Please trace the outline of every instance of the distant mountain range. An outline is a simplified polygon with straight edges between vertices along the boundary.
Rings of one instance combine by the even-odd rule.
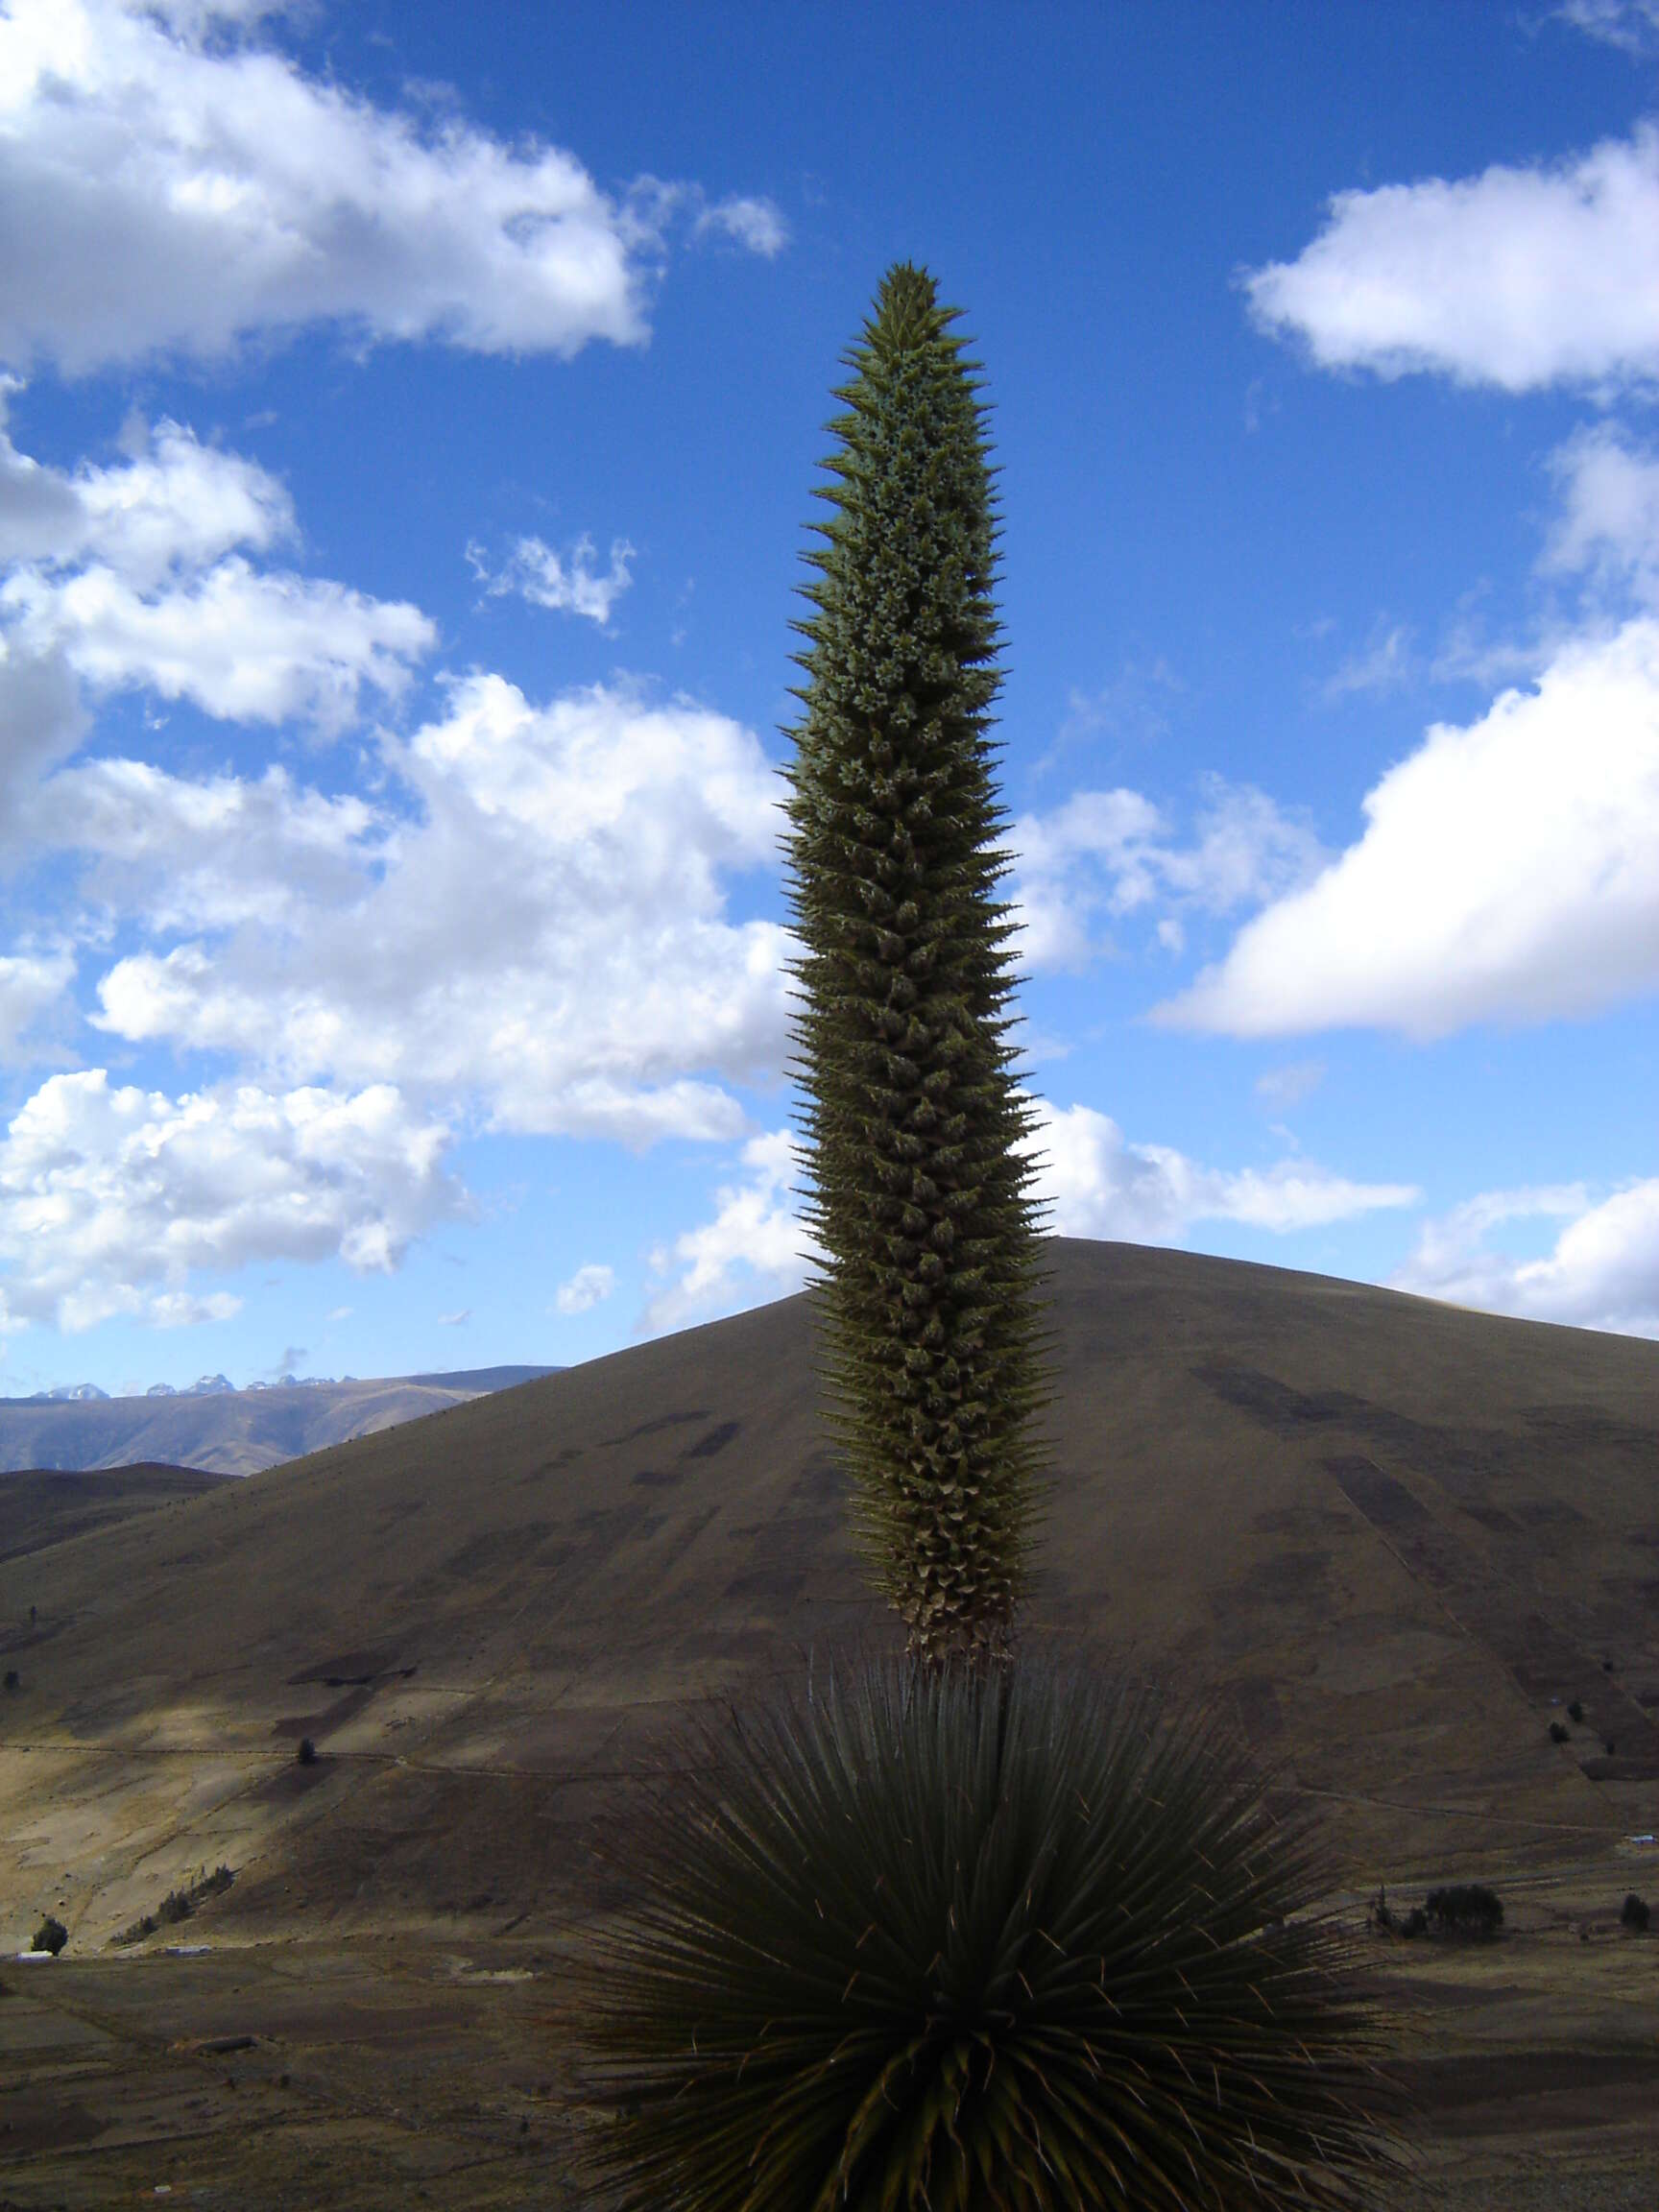
[[[238,1390],[222,1375],[205,1377],[183,1390],[158,1384],[141,1397],[112,1398],[92,1383],[66,1385],[24,1399],[0,1399],[0,1473],[33,1470],[73,1472],[152,1464],[222,1475],[244,1475],[557,1372],[549,1366],[514,1365],[369,1381],[282,1377],[277,1382]]]
[[[0,1400],[0,1405],[84,1404],[111,1402],[111,1394],[90,1382],[72,1384],[63,1384],[15,1400]],[[152,1385],[141,1395],[147,1398],[202,1397],[235,1393],[237,1389],[223,1373],[202,1377],[195,1383],[180,1387],[162,1382]],[[300,1377],[286,1372],[273,1382],[254,1382],[245,1387],[254,1392],[289,1388],[329,1388],[356,1383],[355,1377]],[[556,1370],[527,1367],[511,1371],[527,1379]]]

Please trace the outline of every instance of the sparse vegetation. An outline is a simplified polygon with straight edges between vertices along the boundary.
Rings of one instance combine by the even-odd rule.
[[[1347,2186],[1381,2163],[1373,2016],[1352,1984],[1349,1940],[1306,1909],[1331,1880],[1306,1829],[1278,1823],[1243,1757],[1203,1720],[1167,1721],[1145,1696],[1022,1669],[868,1670],[710,1736],[615,1848],[637,1908],[596,1938],[576,1999],[590,2031],[589,2086],[619,2114],[590,2141],[599,2179],[628,2211],[735,2212],[745,2206],[1007,2207],[1351,2203]]]
[[[32,1938],[31,1949],[36,1953],[48,1953],[55,1957],[61,1953],[68,1940],[68,1932],[64,1924],[52,1915],[47,1913]]]
[[[1567,1710],[1571,1720],[1575,1724],[1582,1724],[1584,1718],[1584,1710],[1580,1699],[1575,1698],[1570,1703]]]
[[[1625,1894],[1621,1913],[1621,1925],[1634,1934],[1645,1934],[1648,1931],[1650,1920],[1650,1910],[1647,1901],[1634,1892]]]
[[[233,1871],[223,1863],[211,1873],[182,1888],[170,1891],[152,1914],[147,1912],[119,1932],[111,1940],[116,1946],[128,1946],[143,1940],[158,1932],[161,1927],[176,1925],[192,1916],[199,1902],[230,1888],[234,1879]]]
[[[6,1671],[4,1677],[4,1688],[7,1693],[17,1693],[21,1687],[19,1671],[13,1668]]]
[[[1018,1088],[1009,1038],[1013,970],[990,720],[999,687],[995,516],[979,382],[926,270],[901,263],[889,271],[837,397],[842,401],[808,617],[789,811],[791,893],[800,939],[799,1066],[808,1099],[810,1218],[826,1256],[819,1286],[837,1435],[858,1493],[860,1525],[878,1580],[905,1623],[913,1655],[928,1665],[1004,1652],[1022,1582],[1037,1458],[1030,1424],[1042,1394],[1029,1112]]]
[[[297,1763],[301,1766],[311,1766],[317,1763],[319,1754],[314,1741],[307,1736],[301,1738],[299,1743],[297,1753]]]
[[[1566,1744],[1570,1740],[1570,1729],[1561,1721],[1551,1721],[1549,1730],[1550,1740],[1556,1744]]]
[[[1425,1905],[1427,1922],[1436,1935],[1461,1939],[1489,1939],[1496,1936],[1503,1924],[1503,1907],[1496,1892],[1486,1885],[1477,1883],[1447,1886],[1429,1891]]]

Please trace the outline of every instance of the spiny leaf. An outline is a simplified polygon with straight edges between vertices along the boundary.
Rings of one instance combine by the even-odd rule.
[[[589,2029],[591,2087],[622,2115],[592,2134],[596,2202],[629,2212],[1054,2212],[1351,2206],[1387,2168],[1376,2020],[1354,1977],[1352,1943],[1308,1909],[1333,1880],[1309,1832],[1269,1815],[1262,1780],[1216,1729],[1139,1694],[1023,1665],[1018,1671],[872,1668],[839,1675],[816,1701],[787,1700],[699,1740],[648,1816],[632,1821],[615,1853],[637,1905],[597,1938],[575,1996]]]

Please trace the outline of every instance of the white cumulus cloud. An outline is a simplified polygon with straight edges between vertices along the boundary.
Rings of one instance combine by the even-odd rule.
[[[1574,160],[1528,167],[1496,165],[1466,180],[1432,179],[1335,195],[1323,229],[1294,261],[1271,263],[1244,280],[1253,312],[1262,328],[1303,340],[1316,364],[1329,369],[1367,369],[1386,377],[1426,371],[1515,393],[1554,385],[1646,384],[1659,374],[1659,131],[1645,124],[1629,139],[1610,139]]]
[[[308,77],[258,33],[259,9],[146,7],[135,0],[13,0],[0,22],[0,357],[18,367],[44,358],[74,373],[163,351],[220,356],[250,335],[330,323],[370,340],[437,339],[479,352],[572,354],[591,340],[637,344],[646,333],[645,297],[659,250],[658,195],[607,196],[571,154],[530,141],[509,144],[453,115],[429,119],[377,108],[329,81]]]
[[[142,594],[108,567],[93,566],[58,581],[22,568],[0,587],[0,617],[9,618],[22,650],[40,657],[57,650],[94,689],[145,688],[170,700],[188,700],[212,716],[231,721],[275,723],[311,715],[325,729],[338,729],[354,718],[365,684],[395,696],[407,684],[411,663],[436,643],[436,626],[412,604],[378,601],[334,581],[258,571],[235,554],[202,575],[154,595]]]
[[[0,563],[27,562],[57,567],[94,560],[140,589],[153,589],[178,567],[201,567],[238,546],[263,550],[297,535],[291,499],[284,486],[255,462],[202,445],[189,428],[165,418],[134,442],[135,450],[107,467],[84,462],[73,472],[49,469],[14,446],[8,426],[9,401],[22,387],[16,378],[0,377]]]
[[[743,1123],[730,1082],[776,1074],[786,1047],[785,933],[773,922],[733,923],[726,913],[728,876],[775,864],[779,821],[777,780],[754,737],[732,720],[684,702],[659,706],[615,688],[594,687],[536,706],[503,678],[478,675],[452,684],[445,715],[383,750],[389,788],[370,823],[350,802],[326,802],[278,782],[197,786],[133,773],[119,787],[123,838],[154,855],[156,888],[131,874],[126,895],[182,941],[122,958],[100,980],[101,1026],[124,1038],[225,1053],[290,1081],[394,1082],[420,1094],[473,1104],[493,1125],[533,1132],[603,1135],[639,1145],[664,1136],[733,1139]],[[287,897],[291,855],[307,877],[306,897]],[[237,899],[262,925],[224,930]]]
[[[248,559],[298,535],[287,490],[255,463],[203,445],[187,428],[164,420],[120,463],[65,472],[44,468],[14,446],[0,412],[0,565],[11,565],[0,589],[0,618],[12,652],[21,660],[60,661],[94,690],[142,688],[231,721],[275,723],[303,716],[334,731],[354,719],[365,685],[396,697],[438,635],[430,619],[408,603],[380,601],[329,580],[255,567]],[[0,388],[0,403],[17,389],[12,379]]]
[[[1038,1162],[1037,1195],[1050,1208],[1049,1226],[1059,1235],[1151,1243],[1178,1242],[1198,1221],[1225,1221],[1283,1234],[1350,1219],[1372,1211],[1414,1206],[1422,1194],[1411,1185],[1358,1183],[1300,1160],[1281,1162],[1266,1169],[1220,1170],[1199,1165],[1173,1148],[1153,1143],[1130,1143],[1113,1118],[1082,1103],[1063,1110],[1039,1099],[1031,1148]]]
[[[1409,1261],[1394,1279],[1397,1287],[1472,1307],[1533,1319],[1659,1337],[1659,1179],[1638,1180],[1596,1201],[1582,1185],[1488,1192],[1426,1224]],[[1539,1219],[1564,1222],[1548,1254],[1522,1259],[1492,1246],[1493,1233],[1513,1222]]]
[[[1533,687],[1507,691],[1472,726],[1433,725],[1421,748],[1384,775],[1364,800],[1364,834],[1305,888],[1275,902],[1242,928],[1225,958],[1157,1014],[1166,1025],[1249,1037],[1372,1025],[1429,1038],[1481,1021],[1532,1021],[1592,1012],[1659,986],[1659,620],[1636,618],[1609,637],[1578,639],[1562,648]]]
[[[791,1294],[805,1285],[815,1249],[799,1211],[800,1158],[792,1136],[782,1131],[754,1137],[741,1153],[742,1179],[718,1189],[714,1216],[653,1254],[652,1266],[661,1283],[647,1306],[643,1326],[652,1334],[683,1327],[693,1321]]]
[[[54,1075],[24,1104],[0,1142],[0,1299],[9,1327],[43,1320],[72,1333],[122,1313],[172,1326],[235,1310],[229,1293],[195,1294],[189,1279],[201,1271],[225,1272],[255,1261],[341,1259],[359,1270],[391,1270],[412,1239],[461,1201],[442,1164],[449,1134],[441,1122],[419,1115],[388,1085],[349,1093],[309,1087],[278,1094],[252,1084],[222,1085],[180,1097],[111,1084],[105,1070]]]

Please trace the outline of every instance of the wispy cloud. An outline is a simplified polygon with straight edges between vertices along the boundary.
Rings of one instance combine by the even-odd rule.
[[[699,238],[725,237],[765,259],[775,258],[789,245],[789,228],[780,209],[767,197],[733,196],[704,206],[694,221],[693,235]]]
[[[1264,1071],[1257,1080],[1254,1087],[1257,1094],[1265,1104],[1281,1112],[1289,1110],[1312,1094],[1324,1080],[1327,1069],[1322,1061],[1308,1060],[1288,1064]]]
[[[636,550],[625,538],[612,541],[609,570],[600,574],[595,565],[597,557],[591,538],[582,535],[562,554],[535,536],[518,538],[502,566],[493,569],[482,547],[474,541],[467,545],[467,559],[489,597],[517,595],[536,607],[582,615],[602,628],[608,626],[613,607],[632,583],[630,565]]]
[[[1659,0],[1563,0],[1555,12],[1556,17],[1599,41],[1616,47],[1634,59],[1645,60],[1659,52]]]
[[[1264,793],[1210,776],[1202,781],[1190,834],[1183,838],[1165,810],[1142,794],[1128,788],[1078,792],[1051,811],[1028,813],[1012,824],[1007,842],[1014,860],[1010,896],[1021,928],[1020,955],[1031,969],[1080,969],[1103,949],[1097,925],[1140,913],[1150,918],[1155,937],[1169,951],[1181,950],[1186,917],[1226,915],[1309,879],[1324,855],[1307,821],[1282,810]]]
[[[1407,625],[1378,626],[1365,649],[1343,661],[1319,686],[1319,696],[1327,705],[1335,705],[1348,698],[1364,694],[1382,694],[1407,687],[1417,672],[1410,629]]]
[[[604,1264],[589,1264],[583,1266],[558,1287],[554,1304],[560,1315],[574,1316],[589,1311],[611,1296],[616,1287],[613,1268]]]

